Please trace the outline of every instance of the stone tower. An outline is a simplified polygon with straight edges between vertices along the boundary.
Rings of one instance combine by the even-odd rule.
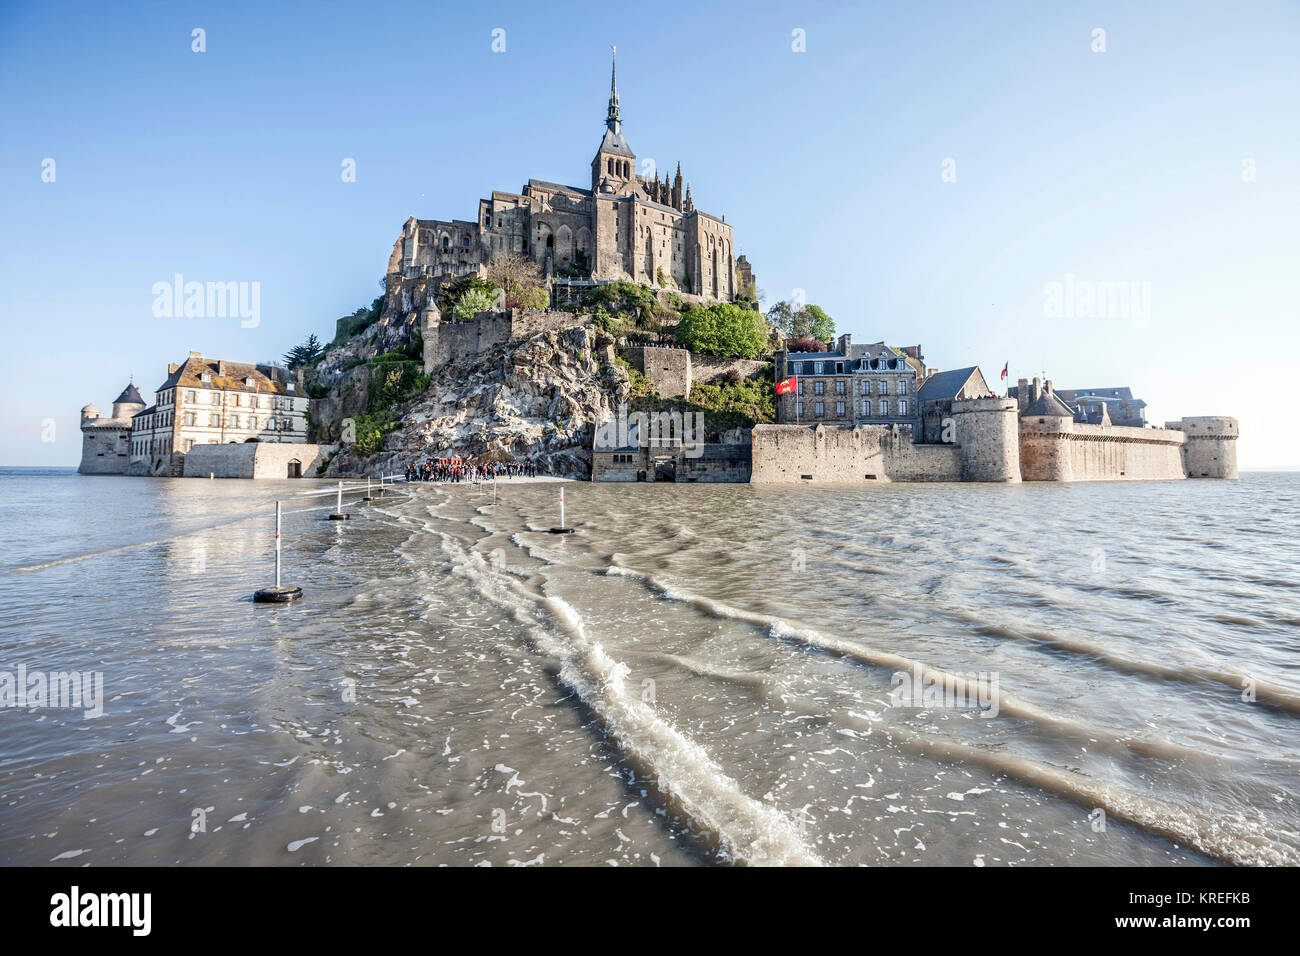
[[[1073,468],[1069,438],[1074,429],[1074,412],[1054,394],[1050,380],[1043,385],[1035,378],[1026,404],[1020,418],[1020,453],[1022,478],[1026,481],[1073,481]]]
[[[133,415],[145,409],[145,404],[134,384],[130,383],[113,402],[111,418],[101,418],[98,407],[90,403],[82,408],[80,428],[83,436],[82,458],[78,470],[82,474],[125,474],[130,460],[130,447]]]
[[[1182,448],[1184,472],[1190,478],[1238,478],[1236,443],[1239,433],[1239,425],[1235,418],[1220,416],[1182,418],[1181,424],[1186,440]]]
[[[1020,443],[1017,402],[1012,399],[993,397],[954,400],[952,407],[954,438],[962,452],[962,480],[982,482],[1021,482]]]

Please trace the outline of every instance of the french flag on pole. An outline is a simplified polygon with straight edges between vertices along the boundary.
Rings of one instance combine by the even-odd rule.
[[[1008,374],[1009,361],[1008,361],[1001,372],[1000,377],[1003,381],[1007,378]]]

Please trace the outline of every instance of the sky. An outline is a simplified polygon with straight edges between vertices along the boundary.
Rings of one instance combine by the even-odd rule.
[[[536,3],[74,3],[0,2],[0,464],[74,466],[80,458],[79,408],[92,402],[105,411],[132,376],[147,398],[188,351],[239,361],[272,361],[313,332],[328,341],[336,321],[375,297],[393,245],[407,217],[470,219],[490,190],[518,191],[530,177],[584,186],[605,125],[611,45],[616,44],[623,130],[638,158],[671,170],[679,160],[698,209],[726,217],[769,305],[793,297],[821,305],[855,341],[922,345],[928,363],[940,369],[979,364],[993,388],[1043,373],[1061,388],[1131,385],[1154,423],[1200,414],[1238,417],[1242,469],[1300,468],[1292,387],[1300,346],[1300,2],[1004,2],[540,4]],[[253,319],[156,315],[156,287],[182,281],[256,283],[260,305]],[[1100,286],[1130,295],[1087,297]]]

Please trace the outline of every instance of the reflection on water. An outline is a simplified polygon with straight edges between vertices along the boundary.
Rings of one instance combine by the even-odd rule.
[[[1300,701],[1294,634],[1300,621],[1300,574],[1293,563],[1300,475],[1248,475],[1240,481],[1053,486],[889,485],[859,488],[567,484],[565,506],[578,534],[554,537],[556,486],[501,483],[496,496],[468,486],[401,485],[370,505],[349,493],[352,522],[327,522],[335,501],[331,484],[35,476],[0,473],[0,504],[9,543],[0,580],[0,670],[102,672],[105,713],[93,720],[72,709],[0,708],[0,863],[692,864],[706,862],[845,864],[1299,863],[1295,733]],[[892,706],[902,674],[941,690],[978,673],[997,681],[996,717],[973,706]],[[253,606],[251,592],[270,583],[274,499],[285,499],[285,580],[307,591],[297,606]]]

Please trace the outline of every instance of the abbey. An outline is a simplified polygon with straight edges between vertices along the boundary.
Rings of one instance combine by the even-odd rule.
[[[698,210],[678,164],[671,180],[665,171],[662,181],[651,161],[642,161],[642,169],[624,134],[614,66],[604,134],[591,163],[590,188],[529,179],[519,193],[495,191],[480,203],[475,221],[408,219],[396,242],[386,271],[408,278],[482,274],[493,259],[513,254],[531,258],[548,277],[569,277],[590,282],[630,280],[705,301],[734,301],[740,294],[754,299],[755,280],[747,260],[737,255],[732,227],[723,218]]]

